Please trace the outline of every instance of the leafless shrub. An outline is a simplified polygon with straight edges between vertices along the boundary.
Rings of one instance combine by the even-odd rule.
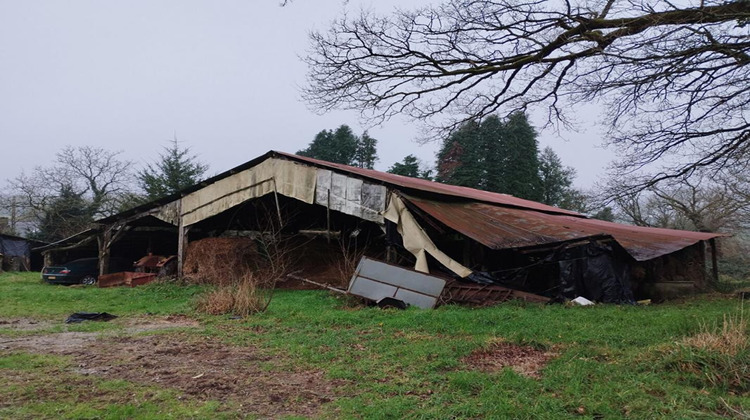
[[[243,317],[266,310],[271,301],[276,284],[288,274],[297,248],[292,236],[282,235],[283,228],[277,221],[276,215],[270,212],[265,212],[256,224],[261,228],[255,238],[210,238],[207,248],[196,254],[196,259],[200,264],[196,267],[188,266],[185,271],[187,276],[194,276],[197,282],[210,283],[219,287],[198,300],[198,310],[208,313],[230,313]]]
[[[367,250],[366,246],[359,246],[355,238],[345,238],[341,237],[339,242],[341,253],[335,262],[337,277],[337,286],[346,288],[361,258],[365,255]]]

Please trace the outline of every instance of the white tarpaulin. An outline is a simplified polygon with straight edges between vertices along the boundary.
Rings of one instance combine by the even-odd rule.
[[[318,169],[315,199],[316,204],[329,207],[330,209],[378,223],[383,225],[383,218],[381,214],[385,208],[386,187],[367,183],[358,178],[354,178],[323,169]]]
[[[182,198],[182,209],[183,221],[185,226],[191,225],[251,199],[275,192],[282,195],[300,200],[309,204],[313,203],[315,194],[316,174],[316,168],[286,160],[272,158],[264,161],[255,166],[220,180]]]
[[[404,247],[416,257],[415,270],[429,274],[428,264],[426,254],[430,255],[453,272],[461,277],[465,277],[471,274],[471,270],[452,259],[444,253],[440,251],[410,213],[401,199],[395,193],[391,193],[389,203],[384,215],[385,219],[389,220],[397,225],[397,231],[401,234]]]

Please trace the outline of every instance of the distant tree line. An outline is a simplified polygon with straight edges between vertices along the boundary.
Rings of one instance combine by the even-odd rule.
[[[8,187],[0,197],[0,211],[10,216],[6,227],[7,233],[23,235],[33,239],[52,242],[71,236],[92,226],[94,220],[167,196],[196,183],[207,170],[207,165],[200,163],[196,156],[189,154],[189,148],[180,146],[177,139],[173,139],[170,146],[166,147],[155,162],[138,171],[133,171],[134,163],[121,158],[122,153],[91,146],[66,147],[55,154],[54,165],[36,167],[29,173],[23,172],[15,178],[8,181]]]
[[[359,136],[355,135],[351,128],[347,125],[342,125],[334,130],[323,130],[318,133],[306,149],[297,151],[298,155],[332,162],[369,169],[373,169],[374,165],[377,160],[377,140],[371,137],[366,131]]]
[[[411,154],[390,166],[388,172],[395,174],[502,193],[584,213],[596,218],[621,221],[637,225],[706,231],[746,231],[750,226],[750,181],[747,165],[738,165],[721,174],[697,171],[670,184],[654,186],[639,192],[619,196],[616,201],[600,202],[594,198],[616,196],[610,191],[620,189],[627,179],[614,178],[594,192],[585,193],[573,187],[576,171],[565,165],[550,147],[539,150],[536,131],[524,113],[515,113],[503,118],[493,115],[482,120],[465,122],[443,140],[433,167]],[[154,162],[134,171],[134,163],[121,158],[121,153],[90,146],[65,147],[56,154],[53,166],[40,166],[9,181],[8,187],[0,196],[0,215],[8,220],[2,224],[3,233],[22,234],[39,240],[57,241],[91,227],[94,220],[173,194],[198,182],[209,168],[174,138]],[[335,129],[319,131],[305,149],[298,151],[300,155],[363,168],[372,169],[377,161],[377,140],[365,132],[357,136],[349,126],[342,125]]]
[[[552,205],[581,211],[585,206],[585,195],[572,187],[576,172],[573,168],[563,166],[561,160],[550,147],[539,151],[536,131],[523,113],[514,113],[504,119],[494,115],[480,121],[471,121],[462,125],[445,139],[438,154],[435,169],[428,168],[414,155],[408,155],[400,162],[395,163],[388,169],[390,173],[507,194]],[[358,138],[348,125],[342,125],[335,130],[324,130],[318,133],[306,149],[298,151],[299,155],[339,163],[371,169],[377,160],[376,141],[365,132]]]

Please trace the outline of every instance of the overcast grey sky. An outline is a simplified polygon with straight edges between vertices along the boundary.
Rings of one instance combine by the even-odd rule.
[[[307,48],[307,33],[312,29],[322,29],[343,11],[369,7],[385,12],[397,5],[404,8],[429,2],[422,0],[385,1],[299,0],[281,8],[278,1],[198,1],[194,0],[126,1],[0,0],[0,178],[1,182],[35,166],[52,164],[55,152],[66,145],[93,145],[121,151],[138,165],[151,162],[174,135],[210,166],[209,174],[221,172],[273,149],[292,153],[307,146],[317,132],[347,123],[360,135],[364,127],[356,113],[336,112],[320,116],[309,110],[300,98],[298,87],[304,83],[306,67],[299,58]],[[594,128],[582,132],[565,134],[566,142],[551,131],[541,132],[540,146],[551,145],[566,165],[575,167],[579,174],[576,184],[587,188],[600,176],[611,154],[596,147],[601,141]],[[369,131],[379,142],[379,161],[375,169],[383,170],[411,153],[432,164],[438,144],[419,145],[413,141],[420,135],[419,124],[403,120],[392,120]],[[594,107],[582,107],[581,117],[596,112]]]

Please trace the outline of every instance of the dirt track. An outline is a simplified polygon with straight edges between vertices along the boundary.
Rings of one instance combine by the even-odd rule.
[[[262,356],[253,348],[228,345],[215,339],[185,332],[185,328],[197,327],[197,322],[183,317],[170,317],[130,322],[125,329],[128,334],[151,331],[159,334],[114,336],[83,332],[68,332],[0,338],[0,354],[20,351],[34,353],[65,355],[73,358],[72,372],[84,376],[96,376],[108,379],[122,379],[135,383],[179,390],[188,398],[200,401],[228,401],[242,408],[245,413],[274,418],[286,415],[313,416],[318,412],[320,405],[335,398],[336,384],[326,380],[320,371],[292,371],[276,369],[273,357]],[[46,323],[33,324],[23,320],[5,320],[0,327],[26,331],[49,327]],[[178,327],[180,331],[168,331]]]

